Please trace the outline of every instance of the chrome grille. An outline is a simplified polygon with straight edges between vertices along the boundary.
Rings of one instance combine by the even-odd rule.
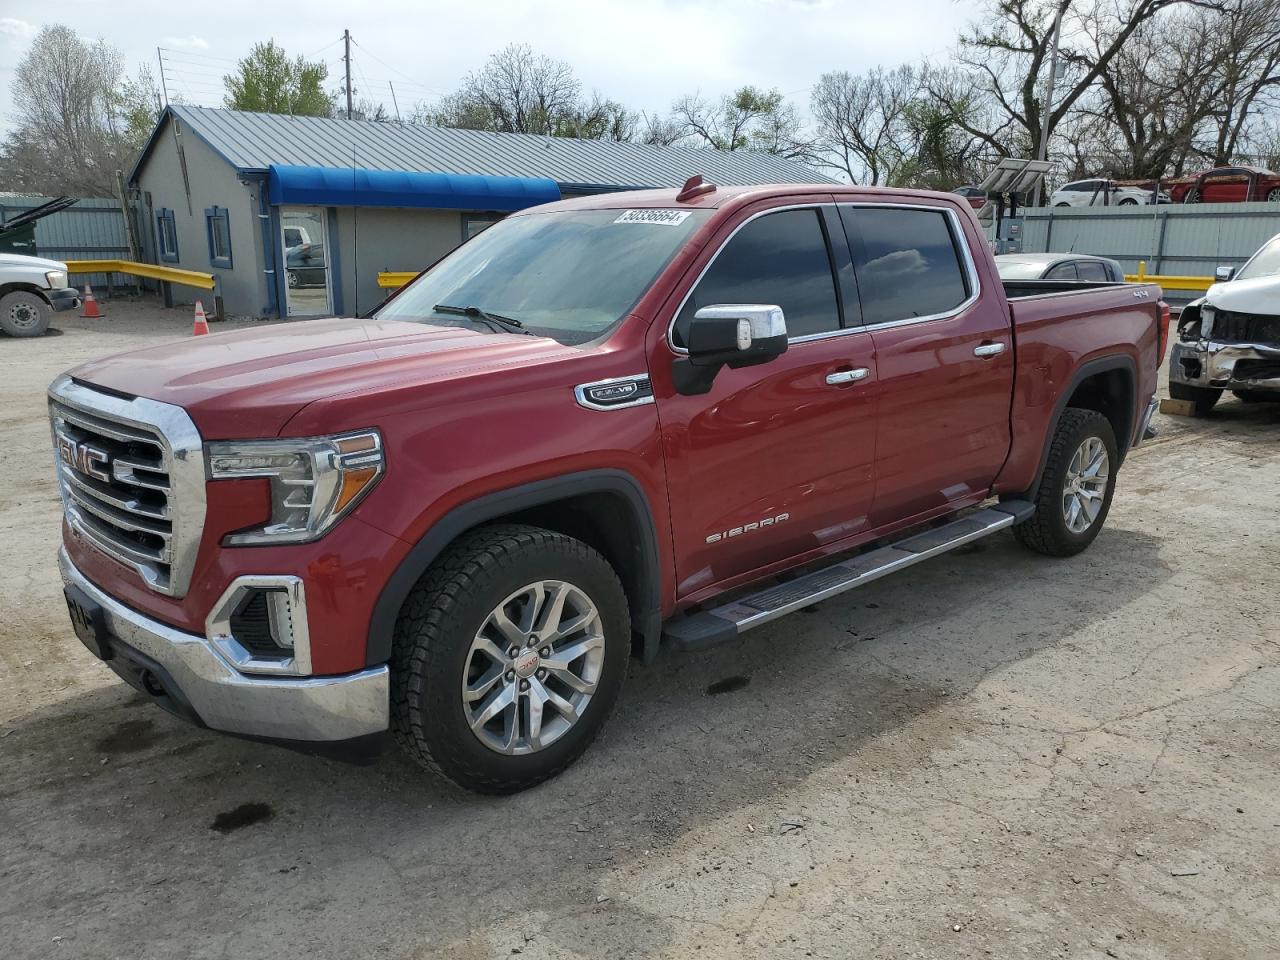
[[[187,589],[204,519],[204,469],[199,435],[186,413],[172,405],[100,391],[62,377],[50,388],[50,413],[57,475],[67,520],[75,533],[101,552],[134,569],[148,586],[162,593],[181,597]]]

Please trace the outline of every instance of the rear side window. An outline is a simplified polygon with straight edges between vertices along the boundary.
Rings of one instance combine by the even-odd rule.
[[[842,207],[841,211],[852,246],[864,321],[868,325],[948,313],[960,306],[970,295],[969,281],[947,216],[941,211],[884,207]]]
[[[1076,263],[1072,261],[1068,261],[1055,266],[1045,274],[1044,279],[1049,280],[1068,280],[1073,281],[1077,279],[1077,270]]]
[[[677,318],[673,332],[673,345],[683,346],[686,342],[685,334],[695,312],[702,307],[719,304],[772,304],[782,307],[790,339],[840,329],[840,313],[825,231],[818,209],[796,209],[767,214],[747,223],[727,242],[693,290]]]
[[[1076,266],[1080,280],[1089,281],[1108,281],[1112,278],[1108,274],[1108,269],[1106,264],[1100,261],[1078,261]]]

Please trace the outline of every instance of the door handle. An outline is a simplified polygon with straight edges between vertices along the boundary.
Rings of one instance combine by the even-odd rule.
[[[975,356],[982,358],[988,358],[996,356],[1004,352],[1006,346],[1002,341],[982,344],[974,348],[973,352]]]
[[[826,384],[835,386],[852,383],[859,381],[867,377],[870,372],[868,368],[859,368],[851,370],[834,372],[826,375]]]

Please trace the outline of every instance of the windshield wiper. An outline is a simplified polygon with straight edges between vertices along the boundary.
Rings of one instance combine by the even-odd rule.
[[[498,331],[503,328],[529,335],[533,335],[520,320],[502,315],[486,311],[476,306],[470,306],[462,307],[444,304],[437,304],[432,308],[437,312],[442,314],[464,316],[488,323],[491,329]]]

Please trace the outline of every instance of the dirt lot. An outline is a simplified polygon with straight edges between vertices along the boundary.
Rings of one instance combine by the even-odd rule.
[[[361,770],[194,730],[144,704],[82,649],[68,628],[53,556],[59,523],[42,392],[55,373],[87,357],[188,332],[186,313],[115,305],[110,323],[59,319],[64,335],[36,341],[0,340],[0,472],[11,495],[0,516],[0,953],[9,958],[181,958],[684,957],[1273,959],[1280,936],[1280,408],[1225,402],[1209,420],[1161,420],[1164,436],[1126,462],[1108,528],[1085,556],[1063,562],[1032,556],[1006,533],[757,631],[738,646],[632,668],[621,711],[582,763],[554,782],[512,799],[480,799],[451,790],[394,755]]]

